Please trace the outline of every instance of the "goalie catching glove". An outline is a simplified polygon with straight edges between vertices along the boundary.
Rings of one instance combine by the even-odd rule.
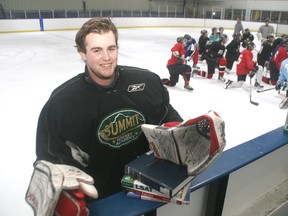
[[[171,161],[179,165],[183,165],[187,166],[187,171],[188,175],[195,175],[201,173],[211,165],[221,154],[226,144],[225,135],[225,124],[221,117],[215,111],[209,111],[208,113],[193,119],[190,119],[181,123],[172,123],[170,122],[161,126],[146,124],[142,124],[142,129],[149,143],[150,148],[153,150],[155,157]]]
[[[40,216],[50,216],[55,215],[62,216],[66,215],[73,216],[86,216],[90,214],[86,207],[85,196],[86,195],[92,198],[98,198],[98,193],[95,187],[93,186],[94,182],[93,178],[77,168],[72,166],[61,164],[56,164],[43,160],[35,161],[34,169],[25,198],[29,205],[33,208],[35,215]]]

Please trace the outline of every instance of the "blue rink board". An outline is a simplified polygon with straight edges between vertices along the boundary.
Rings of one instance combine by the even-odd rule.
[[[228,175],[234,171],[272,152],[288,143],[288,134],[283,133],[283,126],[276,129],[237,146],[223,152],[219,159],[206,170],[194,178],[191,183],[190,193],[192,192],[221,178]],[[127,198],[125,192],[120,192],[106,198],[91,203],[89,207],[90,215],[100,216],[133,216],[140,215],[165,205],[165,203],[131,199]]]

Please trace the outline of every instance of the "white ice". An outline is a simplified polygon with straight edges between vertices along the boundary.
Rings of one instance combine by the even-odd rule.
[[[33,163],[35,159],[35,140],[37,121],[40,110],[48,98],[52,90],[63,82],[83,71],[84,65],[75,49],[74,39],[76,31],[57,31],[55,32],[39,32],[4,34],[0,34],[0,126],[1,132],[0,141],[2,146],[0,187],[1,195],[0,215],[10,216],[19,215],[33,215],[32,210],[24,200],[25,193],[33,170]],[[177,86],[169,89],[172,104],[179,112],[183,118],[196,117],[205,113],[210,110],[215,110],[226,122],[226,137],[227,143],[226,150],[274,129],[283,126],[285,121],[287,110],[281,110],[278,106],[286,94],[283,90],[279,95],[275,90],[259,93],[253,87],[252,100],[260,103],[258,107],[249,103],[249,78],[241,89],[224,89],[224,84],[217,79],[217,72],[212,80],[205,79],[198,76],[191,78],[190,84],[194,89],[193,93],[183,89],[184,82],[181,76]],[[140,29],[120,29],[120,36],[119,43],[120,47],[119,64],[148,68],[163,78],[169,78],[166,62],[170,56],[170,50],[176,41],[176,37],[181,36],[187,33],[198,40],[200,29],[188,28],[164,28]],[[235,67],[233,73],[224,77],[236,80]],[[232,30],[225,30],[231,40]],[[205,62],[200,67],[207,71]],[[258,51],[260,43],[255,39]],[[265,84],[265,88],[272,87]]]

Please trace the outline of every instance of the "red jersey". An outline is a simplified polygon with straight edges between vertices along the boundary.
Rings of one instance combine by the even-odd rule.
[[[276,66],[277,69],[280,70],[280,68],[282,61],[286,59],[287,57],[288,59],[287,49],[285,47],[281,46],[280,46],[277,51],[272,58],[272,61],[275,62]]]
[[[179,52],[179,56],[180,56],[184,55],[185,57],[186,51],[183,45],[181,44],[183,43],[176,43],[171,49],[171,51],[172,53],[170,58],[167,63],[167,66],[174,64],[177,64],[178,62],[178,58],[175,56],[174,56],[173,52],[177,51]],[[182,62],[183,64],[184,62],[184,58]]]
[[[253,59],[253,54],[250,50],[246,49],[242,51],[238,59],[236,71],[237,76],[238,75],[243,75],[248,74],[252,69],[252,71],[256,71],[256,67],[255,69]]]

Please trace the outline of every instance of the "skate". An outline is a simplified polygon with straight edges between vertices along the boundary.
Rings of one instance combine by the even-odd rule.
[[[227,68],[225,68],[225,73],[230,74],[231,70]]]
[[[259,88],[263,88],[265,87],[257,82],[255,82],[254,87]]]
[[[196,65],[198,64],[193,64],[192,68],[195,69],[197,69],[199,72],[200,69],[201,68]]]
[[[197,75],[199,71],[198,69],[193,69],[192,74],[191,72],[191,77],[197,76]]]
[[[228,80],[227,81],[225,84],[225,89],[227,89],[233,82],[234,81]]]
[[[222,76],[218,76],[218,80],[223,81],[221,82],[225,82],[226,81],[224,77]]]
[[[288,107],[288,97],[285,97],[279,105],[279,108],[282,109],[287,109]]]
[[[169,79],[165,78],[163,79],[162,80],[162,84],[168,86],[170,86],[171,82]]]
[[[185,84],[184,87],[186,89],[190,91],[193,91],[193,89],[189,84]]]
[[[282,91],[284,91],[287,86],[287,82],[285,80],[282,85]]]

